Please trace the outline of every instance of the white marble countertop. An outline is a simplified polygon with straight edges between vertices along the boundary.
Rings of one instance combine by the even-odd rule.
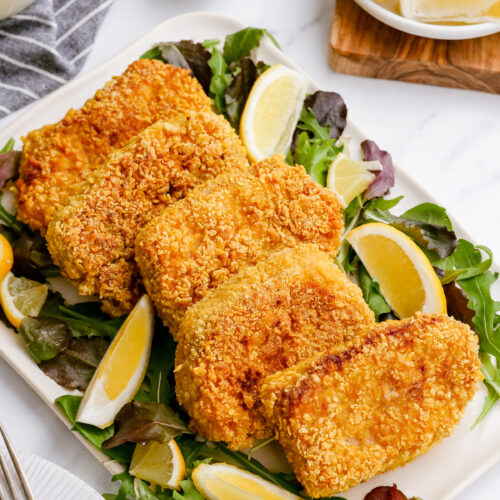
[[[497,220],[500,206],[500,96],[475,92],[360,78],[336,74],[328,67],[327,58],[329,31],[334,9],[334,0],[255,0],[249,1],[219,0],[115,0],[97,37],[94,48],[84,68],[84,72],[103,62],[162,21],[177,14],[198,10],[211,10],[236,17],[246,24],[268,28],[277,38],[286,54],[294,60],[324,88],[340,92],[348,105],[350,116],[379,146],[391,152],[395,161],[421,184],[459,219],[477,241],[490,247],[496,255],[500,255],[500,233]],[[4,361],[0,360],[0,420],[8,430],[17,447],[44,457],[72,471],[102,493],[113,490],[108,474],[68,431],[52,412]],[[459,500],[491,500],[499,498],[500,482],[500,463],[459,496]],[[0,121],[0,129],[12,120],[12,116]]]

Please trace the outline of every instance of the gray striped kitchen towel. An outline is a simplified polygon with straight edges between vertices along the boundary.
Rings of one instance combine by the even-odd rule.
[[[71,79],[82,67],[92,48],[96,33],[107,11],[113,0],[39,0],[19,13],[0,21],[0,118],[51,92]]]

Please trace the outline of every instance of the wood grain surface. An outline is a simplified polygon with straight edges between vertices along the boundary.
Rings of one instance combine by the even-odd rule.
[[[492,93],[500,93],[500,33],[477,39],[454,41],[435,40],[406,34],[381,23],[363,10],[352,0],[336,0],[336,10],[331,32],[329,61],[332,68],[338,72],[362,76],[484,91]]]

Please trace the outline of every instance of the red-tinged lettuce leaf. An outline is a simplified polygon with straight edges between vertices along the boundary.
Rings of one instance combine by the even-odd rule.
[[[60,269],[54,265],[47,248],[46,240],[40,236],[39,232],[33,232],[25,228],[14,241],[12,245],[14,256],[14,261],[13,272],[17,275],[23,276],[36,281],[44,282],[46,277],[56,276],[60,276]]]
[[[208,62],[211,56],[210,52],[205,48],[203,44],[188,40],[183,40],[178,42],[167,42],[158,44],[140,57],[143,59],[159,59],[169,64],[179,67],[191,70],[192,74],[200,83],[208,95],[212,74]]]
[[[304,99],[304,106],[312,111],[316,117],[319,124],[323,127],[329,127],[330,133],[330,138],[339,138],[343,132],[346,126],[347,114],[347,108],[341,95],[335,92],[317,91]]]
[[[366,140],[360,143],[365,161],[374,161],[378,160],[381,164],[383,168],[381,171],[373,172],[377,175],[364,193],[364,200],[366,201],[383,196],[388,193],[393,186],[395,181],[395,173],[391,155],[387,152],[379,149],[375,142],[370,140]]]
[[[4,187],[8,180],[15,179],[17,176],[20,162],[21,158],[21,151],[8,151],[6,152],[0,153],[0,188]]]
[[[408,500],[406,496],[399,490],[395,484],[391,486],[381,486],[376,488],[372,490],[366,495],[365,494],[364,500]]]
[[[54,380],[60,385],[72,389],[85,390],[91,380],[96,369],[109,346],[109,341],[99,337],[93,338],[84,338],[73,340],[65,350],[53,358],[46,361],[42,361],[39,365],[40,369],[48,376]]]
[[[250,57],[245,57],[238,62],[231,65],[231,72],[236,75],[226,90],[224,95],[226,104],[226,113],[229,121],[234,128],[238,130],[240,119],[250,91],[258,76],[269,67],[260,60],[256,65]]]
[[[447,311],[448,315],[453,317],[457,320],[469,325],[474,331],[475,327],[473,320],[475,312],[468,307],[469,302],[465,294],[461,288],[457,286],[456,281],[443,286],[447,302]]]
[[[322,91],[318,91],[305,98],[303,109],[312,112],[319,126],[329,130],[326,138],[338,139],[345,128],[347,117],[347,108],[343,99],[338,93]],[[316,132],[309,127],[304,127],[302,122],[305,115],[303,111],[301,118],[294,132],[292,142],[290,149],[294,153],[297,147],[300,134],[304,131],[306,131],[310,139],[316,139],[320,138]]]
[[[52,359],[62,352],[66,350],[71,341],[71,332],[65,323],[51,318],[34,318],[28,317],[23,319],[18,330],[23,340],[28,351],[36,363]]]
[[[441,259],[448,257],[453,254],[457,246],[457,238],[453,231],[448,230],[446,226],[438,226],[424,222],[407,219],[400,217],[396,217],[392,224],[396,228],[410,236],[422,247],[435,252],[437,256]]]
[[[398,217],[391,214],[386,207],[387,200],[376,198],[366,203],[358,222],[382,222],[393,226],[413,238],[423,249],[428,250],[427,255],[433,261],[450,257],[457,247],[457,239],[444,209],[436,205],[429,203],[420,205]]]
[[[113,448],[127,442],[132,442],[144,444],[152,440],[163,443],[183,433],[188,431],[187,427],[172,409],[162,404],[150,402],[133,402],[125,405],[116,416],[115,421],[115,434],[110,439],[103,443],[103,448],[108,449]]]

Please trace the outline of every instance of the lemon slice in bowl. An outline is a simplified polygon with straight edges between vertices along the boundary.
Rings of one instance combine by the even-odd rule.
[[[243,500],[301,500],[299,497],[278,486],[273,484],[254,474],[224,463],[218,463],[214,464],[201,464],[196,467],[192,473],[192,478],[196,487],[207,500],[232,500],[236,499]]]
[[[131,401],[137,392],[144,378],[150,354],[154,328],[154,313],[152,303],[148,296],[144,295],[130,313],[113,340],[97,369],[85,393],[79,408],[76,418],[78,422],[91,424],[100,428],[104,428],[112,424],[116,415],[125,404]]]
[[[496,21],[500,20],[500,0],[400,0],[400,9],[403,16],[412,19],[423,22],[460,22],[471,23]]]
[[[22,277],[17,278],[10,271],[1,282],[0,293],[0,298],[3,310],[9,321],[14,327],[18,328],[25,317],[37,317],[47,297],[48,291],[47,285]]]
[[[137,444],[132,458],[130,469],[130,474],[139,478],[169,489],[176,490],[180,489],[180,482],[185,478],[185,464],[183,456],[175,440],[173,439],[165,443],[159,443],[155,441],[151,441],[145,445]]]
[[[254,161],[259,161],[275,154],[284,154],[291,141],[293,133],[302,109],[307,87],[307,80],[303,75],[281,64],[276,64],[263,72],[255,82],[251,90],[243,111],[240,123],[240,136],[250,158]]]
[[[426,313],[446,314],[447,310],[446,300],[442,285],[429,260],[420,248],[405,234],[389,225],[381,223],[369,223],[352,230],[346,237],[347,241],[351,244],[372,278],[378,278],[382,294],[400,319],[412,316],[418,311]]]
[[[336,193],[343,208],[346,208],[355,197],[364,192],[376,177],[370,170],[382,170],[382,165],[377,161],[371,161],[367,162],[355,160],[341,152],[330,165],[327,176],[327,187]]]

